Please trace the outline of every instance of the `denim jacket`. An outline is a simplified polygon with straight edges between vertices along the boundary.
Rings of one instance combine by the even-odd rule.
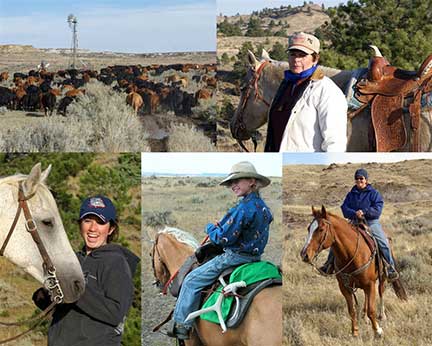
[[[206,232],[213,243],[220,245],[225,249],[230,249],[235,252],[254,256],[262,254],[267,243],[269,235],[269,224],[273,221],[273,217],[269,208],[256,192],[252,192],[241,199],[237,205],[229,210],[225,216],[221,220],[217,226],[210,223],[206,226]]]

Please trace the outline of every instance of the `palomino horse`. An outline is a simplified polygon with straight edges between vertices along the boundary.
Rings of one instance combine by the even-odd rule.
[[[283,79],[284,71],[289,68],[288,62],[272,60],[267,52],[263,50],[262,58],[258,61],[254,54],[250,51],[248,57],[250,66],[243,84],[239,104],[230,123],[231,132],[234,138],[243,146],[242,141],[248,140],[257,129],[266,124],[270,105],[276,93],[280,83]],[[347,133],[348,140],[347,151],[362,152],[371,150],[370,139],[371,120],[370,113],[367,107],[364,110],[358,113],[353,118],[349,117]],[[363,69],[351,70],[341,70],[320,66],[326,76],[331,78],[345,94],[352,93],[352,77],[355,73],[359,74]],[[420,121],[420,151],[432,151],[432,122],[431,113],[427,108],[422,110]],[[408,142],[400,151],[410,151],[410,143]],[[404,120],[408,129],[409,127],[409,115],[407,114]]]
[[[186,346],[280,346],[282,342],[282,291],[280,285],[263,289],[253,300],[245,317],[240,326],[234,329],[228,329],[223,335],[220,325],[197,318],[195,326],[190,339],[185,341]],[[187,258],[193,254],[198,244],[189,233],[173,228],[167,228],[157,233],[151,252],[153,269],[157,284],[161,289],[166,286],[170,279],[178,270]]]
[[[344,219],[328,212],[323,205],[321,211],[316,210],[312,207],[313,220],[309,226],[307,240],[301,252],[302,261],[313,264],[314,260],[321,251],[330,247],[332,248],[335,256],[336,277],[338,281],[339,287],[347,303],[352,325],[352,336],[358,336],[358,324],[354,304],[355,295],[354,294],[356,288],[361,288],[365,294],[365,302],[363,311],[370,319],[375,336],[380,337],[383,333],[383,329],[378,325],[375,309],[376,287],[376,281],[379,280],[380,313],[380,317],[384,319],[384,310],[383,295],[385,287],[385,278],[379,275],[375,259],[375,255],[370,250],[364,239],[356,229]],[[398,298],[405,301],[407,298],[405,291],[399,279],[392,283]]]
[[[77,258],[69,242],[60,217],[56,203],[45,183],[51,169],[51,165],[42,173],[40,163],[34,166],[28,176],[22,175],[17,175],[6,177],[0,179],[0,222],[1,226],[0,235],[0,253],[46,286],[51,292],[56,294],[58,302],[71,303],[77,301],[84,291],[85,285],[83,274]]]

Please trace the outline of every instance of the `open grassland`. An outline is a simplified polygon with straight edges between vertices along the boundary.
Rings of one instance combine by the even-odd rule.
[[[119,218],[120,234],[119,242],[130,249],[139,256],[141,252],[140,234],[141,216],[140,154],[56,154],[0,154],[0,176],[9,175],[20,173],[28,174],[32,166],[41,161],[43,170],[51,163],[53,167],[47,182],[52,191],[60,212],[63,224],[73,248],[76,252],[83,245],[76,222],[81,202],[86,196],[97,194],[103,194],[112,198],[117,209]],[[33,292],[42,285],[4,257],[0,257],[0,321],[26,320],[39,311],[33,303],[31,299]],[[141,305],[140,294],[140,269],[138,268],[134,279],[136,295],[127,319],[123,345],[132,346],[140,346]],[[45,322],[43,326],[25,337],[6,345],[10,346],[47,346],[46,334],[49,323]],[[0,340],[16,335],[29,327],[6,327],[0,326]],[[2,225],[2,231],[6,232],[10,225]]]
[[[151,241],[156,231],[166,225],[173,226],[189,232],[200,242],[205,238],[204,228],[206,224],[218,220],[223,217],[227,210],[235,205],[237,199],[230,190],[218,185],[221,178],[193,177],[160,177],[152,176],[143,178],[142,182],[143,230],[143,253],[142,274],[143,324],[142,335],[143,345],[150,346],[161,346],[174,345],[175,341],[159,333],[152,333],[151,329],[163,320],[174,306],[175,300],[169,296],[160,296],[158,289],[151,285],[154,280],[150,257]],[[270,239],[265,251],[263,258],[272,261],[277,264],[281,264],[282,248],[282,235],[281,214],[282,210],[281,191],[281,178],[273,178],[270,186],[262,190],[262,196],[274,214],[274,221],[270,229]]]
[[[283,214],[285,233],[285,248],[283,261],[284,275],[284,346],[346,346],[375,345],[426,346],[432,344],[431,319],[432,287],[432,253],[430,245],[432,241],[432,179],[430,175],[432,168],[432,160],[417,160],[392,163],[349,164],[324,166],[302,165],[284,165],[283,198]],[[384,229],[393,239],[393,247],[400,269],[401,278],[410,297],[407,302],[399,301],[389,284],[384,295],[387,316],[387,320],[380,323],[385,335],[379,340],[374,338],[371,326],[363,321],[359,321],[360,335],[357,339],[351,336],[351,324],[348,314],[345,300],[340,292],[335,278],[326,278],[320,275],[300,259],[300,253],[306,238],[308,225],[311,221],[311,204],[319,208],[323,204],[331,211],[341,215],[340,206],[346,194],[353,185],[353,174],[359,166],[368,169],[371,184],[380,191],[384,198],[385,204],[381,219]],[[318,264],[325,262],[328,251],[324,251],[318,260]],[[360,289],[357,294],[361,307],[365,296]]]

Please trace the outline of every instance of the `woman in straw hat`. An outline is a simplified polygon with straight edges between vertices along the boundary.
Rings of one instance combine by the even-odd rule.
[[[269,152],[280,151],[284,152],[291,151],[314,152],[342,152],[346,151],[347,138],[346,134],[347,124],[347,103],[341,90],[330,78],[326,77],[318,65],[320,46],[320,41],[313,35],[302,32],[291,36],[288,49],[289,58],[289,70],[285,71],[283,79],[270,107],[269,113],[265,151]]]
[[[255,167],[249,162],[244,161],[236,164],[232,167],[231,172],[220,184],[229,187],[240,200],[236,206],[230,209],[221,220],[207,225],[205,230],[211,242],[223,248],[223,253],[219,255],[197,268],[187,275],[182,285],[173,316],[174,323],[169,334],[180,339],[188,339],[193,321],[185,321],[189,314],[199,309],[201,290],[215,281],[224,270],[230,267],[252,262],[259,261],[269,238],[269,226],[273,219],[271,211],[259,195],[259,189],[270,185],[270,179],[257,173]]]

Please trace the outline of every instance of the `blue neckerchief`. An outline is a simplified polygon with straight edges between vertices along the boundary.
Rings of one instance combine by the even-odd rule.
[[[294,73],[289,70],[285,70],[284,73],[284,79],[289,82],[295,83],[302,79],[308,78],[309,77],[314,73],[318,66],[319,65],[315,65],[310,68],[300,73]]]

